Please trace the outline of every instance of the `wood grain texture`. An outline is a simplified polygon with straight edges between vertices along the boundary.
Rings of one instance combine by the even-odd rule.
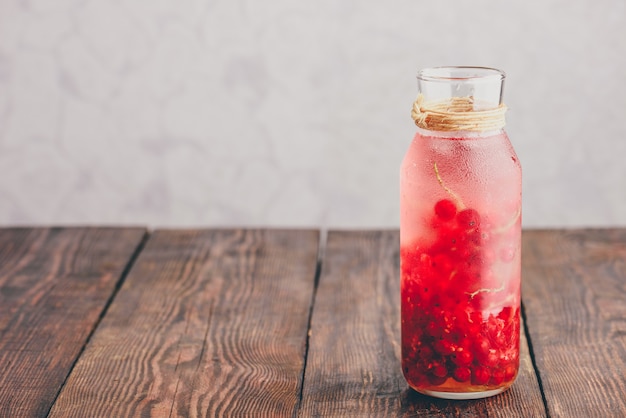
[[[399,234],[395,231],[330,231],[328,238],[311,323],[311,337],[304,382],[302,408],[299,416],[342,417],[426,416],[439,417],[456,416],[535,417],[546,416],[526,342],[523,335],[520,374],[512,389],[498,396],[477,401],[445,401],[420,395],[408,388],[400,369],[399,248]]]
[[[526,231],[523,236],[523,294],[529,330],[550,416],[555,417],[626,417],[626,229],[606,230]]]
[[[299,403],[310,309],[313,295],[319,236],[318,231],[258,230],[205,230],[183,231],[161,230],[152,235],[87,348],[76,365],[51,412],[51,417],[101,417],[292,416]]]
[[[0,417],[38,417],[46,415],[78,356],[112,295],[123,272],[145,235],[145,230],[136,228],[121,229],[111,228],[0,228]]]

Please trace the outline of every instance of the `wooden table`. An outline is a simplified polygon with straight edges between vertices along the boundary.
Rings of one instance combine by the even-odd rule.
[[[8,228],[0,229],[0,417],[252,416],[355,416],[626,417],[626,229],[580,230],[531,230],[523,233],[523,310],[525,326],[522,338],[521,372],[512,389],[499,396],[475,401],[444,401],[421,396],[408,389],[400,371],[398,231],[335,231],[263,229],[164,230],[150,232],[142,228]]]

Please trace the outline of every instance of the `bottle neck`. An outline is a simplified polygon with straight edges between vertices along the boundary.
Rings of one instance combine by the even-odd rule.
[[[465,131],[478,132],[497,131],[503,129],[505,122],[506,107],[502,102],[503,85],[505,76],[503,72],[495,69],[480,67],[438,67],[420,70],[418,74],[418,97],[413,106],[412,115],[417,127],[431,131]]]

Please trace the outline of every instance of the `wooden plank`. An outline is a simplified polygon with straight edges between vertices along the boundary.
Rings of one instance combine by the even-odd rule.
[[[145,235],[145,230],[134,228],[12,228],[0,230],[0,416],[13,417],[37,417],[46,415],[79,354],[111,297],[126,267]]]
[[[310,309],[314,288],[319,236],[318,231],[262,230],[202,230],[170,231],[155,231],[150,238],[107,314],[75,367],[51,412],[51,417],[193,416],[292,416],[299,403]]]
[[[454,416],[531,417],[546,416],[526,342],[522,335],[521,369],[518,379],[510,390],[496,397],[472,401],[454,401],[440,400],[420,395],[408,388],[401,371],[400,357],[399,234],[395,231],[331,231],[328,238],[311,323],[311,334],[303,392],[302,416],[375,416],[431,416],[435,417]]]
[[[626,229],[551,231],[540,230],[524,232],[523,241],[523,293],[529,331],[550,415],[554,417],[626,417]]]

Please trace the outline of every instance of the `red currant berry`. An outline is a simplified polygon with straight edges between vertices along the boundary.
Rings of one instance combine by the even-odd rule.
[[[472,384],[479,385],[483,385],[487,384],[490,378],[490,374],[487,368],[479,366],[473,368],[472,373],[471,380]]]
[[[406,379],[414,385],[419,386],[426,383],[426,377],[423,372],[420,371],[413,367],[406,367],[403,369]]]
[[[514,379],[517,373],[517,367],[514,365],[510,364],[505,367],[504,372],[504,380],[508,382]]]
[[[480,362],[486,361],[489,356],[491,347],[489,341],[484,337],[480,337],[476,342],[475,347],[475,355],[476,359]]]
[[[472,209],[465,209],[458,213],[457,220],[458,224],[464,229],[469,230],[476,228],[480,225],[480,215],[476,210]]]
[[[443,199],[438,201],[435,205],[434,209],[436,214],[441,220],[446,221],[451,220],[456,215],[457,209],[455,204],[451,200],[447,199]]]
[[[497,365],[499,361],[500,357],[496,351],[497,350],[491,349],[489,353],[482,363],[488,366],[492,367]]]
[[[448,371],[445,365],[443,364],[438,363],[433,366],[432,370],[432,374],[437,377],[445,377],[448,375]]]
[[[434,386],[438,386],[444,383],[448,378],[447,376],[439,377],[432,374],[429,374],[428,376],[428,380],[430,384]]]
[[[458,367],[454,370],[453,375],[453,377],[456,381],[461,382],[465,382],[469,380],[471,376],[471,372],[469,368],[467,367]]]
[[[505,371],[504,371],[500,369],[494,369],[491,376],[490,383],[492,385],[497,385],[495,386],[502,384],[505,378]]]
[[[459,366],[463,366],[471,364],[473,360],[473,356],[471,352],[463,347],[458,347],[454,354],[451,357],[453,363]]]

